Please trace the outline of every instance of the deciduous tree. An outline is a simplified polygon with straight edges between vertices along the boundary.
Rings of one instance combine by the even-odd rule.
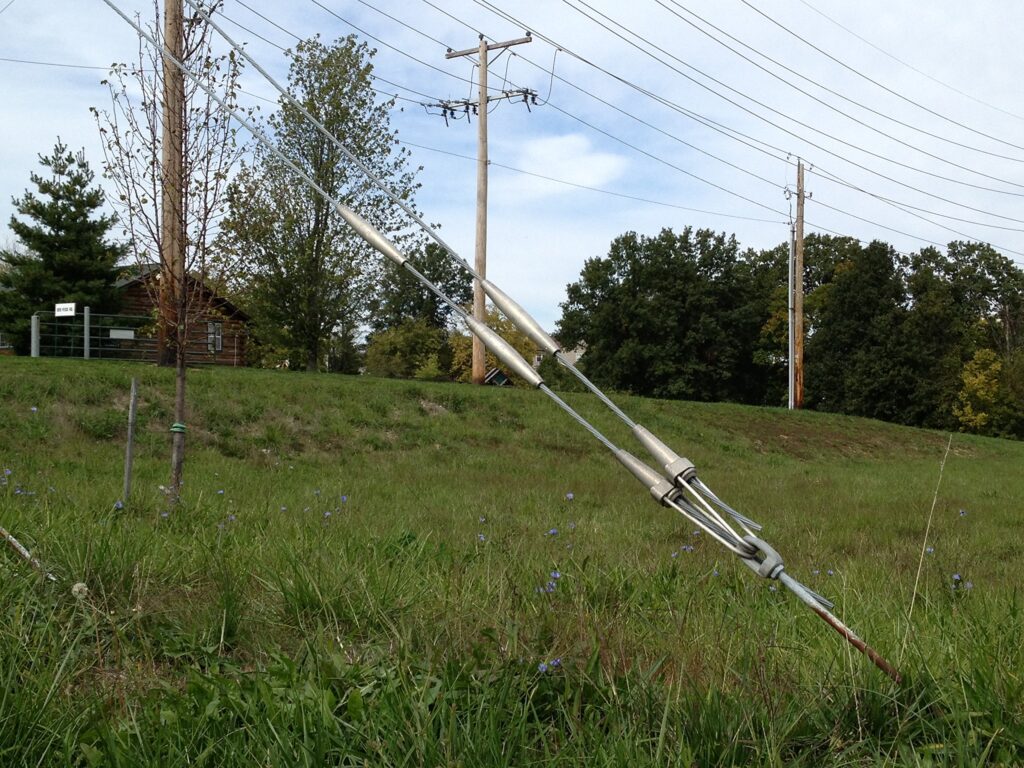
[[[371,298],[383,272],[380,257],[353,232],[327,200],[310,189],[269,150],[261,146],[231,186],[231,210],[223,226],[222,246],[241,260],[241,278],[263,338],[296,353],[296,362],[311,372],[325,364],[325,340],[343,330],[352,334],[366,320]],[[371,86],[372,50],[351,36],[327,46],[316,38],[299,43],[291,55],[288,92],[408,204],[416,188],[406,149],[398,148],[394,132],[389,129],[390,102],[378,102]],[[405,249],[418,246],[400,209],[359,170],[290,102],[283,99],[278,111],[266,123],[277,149],[307,173],[325,191],[354,210]]]

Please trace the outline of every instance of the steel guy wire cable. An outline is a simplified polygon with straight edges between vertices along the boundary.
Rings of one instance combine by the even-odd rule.
[[[767,544],[751,534],[741,538],[705,503],[712,517],[679,500],[680,488],[686,488],[696,496],[688,481],[695,476],[695,469],[689,461],[680,457],[649,432],[638,425],[634,425],[634,434],[656,458],[662,461],[670,481],[624,450],[618,449],[598,431],[547,387],[543,380],[511,345],[486,325],[474,319],[415,268],[407,257],[356,213],[332,197],[278,148],[233,105],[228,103],[210,89],[166,48],[161,47],[161,55],[204,90],[307,185],[334,205],[338,213],[369,244],[382,254],[410,272],[416,279],[451,307],[477,337],[517,374],[543,392],[608,448],[615,456],[649,491],[656,501],[677,510],[739,556],[746,565],[763,577],[778,580],[895,681],[900,682],[899,673],[828,610],[832,606],[785,573],[781,556]],[[521,330],[531,336],[539,327],[521,308],[498,290],[492,298]],[[112,0],[102,0],[155,48],[159,44],[114,4]],[[193,0],[187,0],[194,10]]]

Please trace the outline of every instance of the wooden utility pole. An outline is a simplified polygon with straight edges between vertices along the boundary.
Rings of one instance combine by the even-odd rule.
[[[803,300],[804,266],[803,258],[804,236],[804,206],[805,198],[803,160],[798,160],[797,175],[797,208],[795,228],[794,259],[794,277],[793,281],[794,293],[794,377],[793,407],[800,410],[803,406],[804,394],[804,323]]]
[[[162,137],[161,284],[160,288],[163,344],[158,353],[160,365],[175,365],[175,423],[172,427],[171,476],[171,502],[177,502],[182,480],[185,446],[185,367],[187,348],[187,311],[185,241],[183,151],[185,114],[184,73],[175,62],[183,62],[183,47],[184,33],[182,0],[165,0],[164,42],[163,71],[163,132]]]
[[[479,95],[476,103],[478,118],[478,155],[476,240],[474,268],[480,279],[486,278],[488,159],[488,133],[487,122],[488,88],[487,84],[488,68],[488,52],[533,41],[528,32],[526,37],[500,43],[488,44],[481,34],[479,47],[460,51],[448,51],[445,58],[450,59],[475,54],[479,57],[480,76]],[[474,335],[472,357],[472,380],[474,384],[483,384],[486,374],[486,351],[482,342]],[[486,322],[485,311],[485,295],[479,279],[474,279],[473,317],[481,322]]]
[[[178,317],[184,288],[185,267],[183,213],[183,165],[184,73],[164,55],[163,62],[162,165],[160,305],[161,320],[158,332],[158,363],[169,367],[175,363],[175,348],[179,337],[178,329],[185,318]],[[183,0],[165,0],[164,45],[167,52],[178,61],[182,61],[183,27]]]

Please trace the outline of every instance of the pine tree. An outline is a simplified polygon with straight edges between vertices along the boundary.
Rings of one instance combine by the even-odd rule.
[[[30,179],[37,190],[13,201],[17,211],[25,220],[12,215],[9,226],[19,240],[19,248],[0,251],[0,329],[11,336],[16,350],[22,354],[28,351],[31,314],[52,309],[56,302],[74,302],[100,313],[117,311],[119,298],[114,285],[117,263],[124,253],[124,247],[110,242],[107,237],[115,223],[114,216],[97,214],[104,204],[104,192],[93,185],[94,175],[81,152],[74,154],[58,139],[51,156],[40,156],[40,163],[50,174],[32,173]]]

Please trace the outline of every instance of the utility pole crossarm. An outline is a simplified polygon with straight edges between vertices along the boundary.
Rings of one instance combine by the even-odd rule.
[[[486,44],[486,51],[490,51],[507,48],[516,45],[532,42],[532,35],[528,32],[526,37],[520,38],[514,40],[497,43]],[[448,50],[445,57],[447,59],[451,59],[480,53],[480,47],[474,47],[474,48],[457,51]]]

